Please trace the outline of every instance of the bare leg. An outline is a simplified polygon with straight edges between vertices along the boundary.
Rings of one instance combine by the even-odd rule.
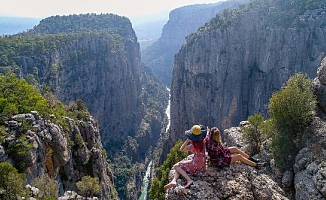
[[[180,174],[176,169],[175,172],[173,180],[169,183],[164,186],[164,190],[170,189],[171,188],[175,186],[176,185],[176,181],[177,181],[180,175]],[[175,164],[174,168],[176,166]]]
[[[188,188],[193,182],[192,180],[184,170],[180,167],[175,165],[174,167],[177,172],[178,170],[178,173],[182,175],[187,181],[187,183],[185,187],[186,188]]]
[[[240,150],[236,147],[229,147],[229,149],[232,155],[233,154],[239,154],[243,156],[245,158],[249,158],[249,155],[244,152]]]
[[[240,154],[233,154],[232,156],[231,163],[233,163],[239,161],[250,166],[256,167],[254,166],[258,165],[256,163],[251,161],[244,157]]]

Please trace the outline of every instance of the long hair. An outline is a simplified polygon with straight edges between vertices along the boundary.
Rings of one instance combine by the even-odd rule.
[[[204,151],[204,142],[202,141],[192,141],[192,144],[195,150],[195,151],[200,152]]]
[[[214,127],[210,129],[210,139],[214,140],[220,143],[221,145],[222,141],[220,131],[217,127]]]

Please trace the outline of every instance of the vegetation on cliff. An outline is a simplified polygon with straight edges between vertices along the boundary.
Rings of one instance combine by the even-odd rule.
[[[186,39],[188,43],[189,43],[204,32],[213,29],[221,28],[225,28],[235,19],[239,17],[243,14],[250,12],[257,12],[261,13],[264,18],[260,20],[267,20],[270,27],[271,26],[291,27],[304,26],[308,25],[306,19],[298,17],[308,10],[313,10],[326,7],[325,1],[321,0],[287,0],[289,1],[277,0],[273,1],[267,0],[254,0],[247,4],[240,5],[239,9],[226,9],[220,14],[216,15],[212,20],[208,22],[203,26],[198,29],[197,32],[190,34]],[[323,25],[326,26],[326,24]]]
[[[52,16],[41,20],[39,24],[32,29],[22,35],[37,35],[65,33],[89,32],[100,31],[108,33],[111,35],[117,34],[125,38],[133,37],[130,31],[131,23],[128,18],[119,16],[115,14],[99,14],[90,13],[86,14],[80,15],[73,14],[75,15],[62,16],[56,15],[58,16]]]
[[[102,46],[105,45],[112,50],[120,48],[124,39],[116,34],[110,34],[104,31],[94,31],[92,32],[86,32],[70,33],[64,34],[62,33],[45,35],[13,36],[0,37],[0,72],[3,73],[14,72],[25,76],[29,83],[34,84],[38,83],[41,84],[45,82],[47,85],[63,68],[67,68],[67,64],[72,67],[80,64],[83,59],[92,59],[99,56],[95,52],[91,53],[88,51],[84,51],[76,49],[74,52],[69,52],[69,53],[62,62],[54,64],[54,55],[59,53],[63,47],[78,43],[93,40],[100,41]],[[26,62],[33,62],[34,66],[28,66]]]
[[[0,75],[0,101],[1,105],[0,108],[1,122],[2,124],[11,117],[16,114],[22,113],[26,113],[34,110],[39,112],[45,119],[49,119],[51,114],[54,115],[63,125],[62,116],[69,116],[68,113],[63,104],[48,93],[44,94],[47,96],[53,98],[47,99],[40,94],[39,90],[35,88],[31,85],[27,83],[27,81],[23,79],[19,79],[15,74],[10,73],[6,75]]]
[[[164,198],[164,194],[165,192],[163,187],[167,184],[169,180],[168,179],[170,171],[174,164],[175,164],[183,159],[187,156],[187,152],[183,152],[179,150],[183,142],[180,140],[178,140],[174,147],[172,147],[168,155],[167,154],[167,158],[162,165],[158,168],[157,172],[157,176],[154,178],[149,191],[149,195],[150,199],[163,200]]]
[[[312,89],[311,80],[304,74],[299,73],[291,77],[290,77],[280,90],[274,93],[269,102],[269,113],[270,117],[264,121],[263,117],[258,114],[249,117],[248,120],[251,124],[242,128],[244,135],[243,134],[245,140],[249,145],[250,154],[258,154],[263,140],[271,139],[269,144],[277,167],[282,170],[288,170],[292,168],[297,154],[302,147],[302,141],[301,141],[303,132],[310,124],[315,114],[316,105],[317,101]]]
[[[241,128],[243,134],[244,140],[248,145],[247,149],[250,155],[255,155],[260,153],[262,147],[263,141],[271,141],[267,144],[272,151],[273,158],[275,159],[276,167],[283,171],[293,169],[294,160],[298,152],[302,147],[302,138],[303,132],[310,124],[315,113],[316,105],[316,99],[311,86],[311,80],[304,74],[298,73],[291,77],[281,89],[273,94],[268,105],[270,117],[265,120],[261,114],[256,114],[248,118],[249,124]],[[164,199],[164,192],[163,187],[168,181],[168,176],[173,164],[179,161],[185,155],[181,155],[178,151],[181,141],[179,140],[177,144],[171,149],[167,159],[157,170],[157,176],[153,181],[150,190],[150,199]]]
[[[85,141],[81,135],[73,132],[78,130],[71,128],[71,123],[68,119],[73,119],[82,124],[84,122],[84,126],[88,126],[84,121],[89,121],[90,116],[84,103],[80,100],[73,102],[68,106],[66,106],[54,97],[52,94],[45,90],[42,95],[39,91],[23,79],[19,79],[15,74],[8,74],[4,75],[0,75],[0,103],[1,101],[0,114],[1,118],[0,125],[0,148],[1,152],[0,169],[0,177],[2,181],[0,188],[0,197],[6,199],[14,199],[22,197],[36,196],[41,198],[50,199],[57,199],[59,192],[59,186],[55,178],[56,169],[55,159],[60,159],[52,157],[55,150],[57,156],[63,152],[54,149],[51,144],[55,139],[55,137],[62,137],[58,141],[63,143],[67,139],[67,146],[74,156],[87,145],[91,148],[95,145],[94,149],[101,148],[100,144],[94,144],[94,138],[90,141]],[[96,179],[84,177],[77,185],[79,192],[90,197],[95,196],[100,196],[101,187]],[[53,122],[59,125],[63,132],[54,134],[52,131],[49,142],[45,135],[49,130],[41,130],[40,125],[36,123],[31,114],[25,114],[33,112],[42,117],[40,121],[46,124]],[[33,194],[25,186],[27,182],[25,174],[28,174],[28,170],[33,171],[36,164],[38,161],[37,166],[46,166],[45,173],[41,176],[32,178],[30,173],[28,182],[37,188],[37,194]],[[85,172],[89,177],[94,175],[91,164],[83,163],[83,170],[80,171],[81,175]],[[60,172],[64,179],[70,176]],[[41,154],[40,160],[33,160]],[[63,153],[67,157],[68,151]],[[112,187],[112,185],[105,185],[105,187]],[[116,194],[112,192],[112,199]],[[71,177],[72,180],[78,177]],[[87,189],[82,188],[86,185]],[[60,148],[64,149],[65,145]]]
[[[0,197],[3,199],[8,199],[8,200],[12,199],[16,199],[22,196],[26,195],[27,192],[24,187],[25,187],[25,182],[26,182],[24,174],[18,172],[16,168],[13,167],[10,163],[6,162],[0,162],[0,180],[1,178],[0,187]]]
[[[268,124],[271,128],[266,129],[268,134],[272,139],[271,145],[274,158],[277,166],[283,170],[293,166],[296,154],[297,154],[301,147],[301,140],[304,129],[309,126],[315,113],[316,105],[316,98],[312,91],[310,79],[302,74],[296,74],[288,80],[288,82],[282,87],[280,91],[274,94],[271,98],[269,104],[269,110],[270,116]]]
[[[74,111],[62,114],[75,119],[86,120],[88,111],[97,118],[100,128],[102,141],[108,153],[102,152],[113,163],[117,180],[119,195],[124,199],[126,192],[133,195],[130,199],[135,199],[139,193],[138,187],[134,187],[135,192],[128,190],[125,186],[128,181],[133,182],[136,178],[138,183],[141,179],[142,168],[133,167],[136,162],[143,163],[158,139],[164,122],[164,111],[167,103],[168,95],[165,87],[158,84],[155,79],[147,78],[152,75],[140,75],[141,70],[139,45],[131,24],[127,18],[111,14],[85,14],[81,15],[55,16],[44,19],[30,31],[21,34],[0,37],[0,74],[14,73],[42,91],[42,95],[48,100],[47,104],[55,108],[57,103],[53,100],[57,98],[69,106],[61,110]],[[86,142],[79,134],[72,136],[68,142],[74,150],[84,148]],[[126,157],[126,165],[120,165],[120,160],[124,161]],[[84,106],[80,106],[78,99],[82,99]],[[50,118],[57,121],[62,120],[56,115],[55,119]],[[61,126],[66,127],[64,119]]]

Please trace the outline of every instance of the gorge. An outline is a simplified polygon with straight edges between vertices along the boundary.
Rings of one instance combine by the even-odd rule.
[[[270,98],[293,74],[306,73],[311,78],[315,78],[326,52],[326,10],[324,1],[288,0],[254,0],[250,1],[230,0],[222,3],[186,6],[172,11],[159,39],[141,52],[137,37],[128,18],[112,14],[87,14],[49,17],[42,20],[31,30],[19,34],[0,37],[0,74],[14,74],[39,90],[50,107],[61,105],[56,99],[61,101],[65,108],[76,111],[74,118],[65,116],[66,113],[50,113],[41,117],[33,109],[20,114],[11,107],[0,107],[1,114],[11,114],[1,120],[0,151],[0,162],[6,161],[19,168],[20,163],[16,157],[18,153],[8,151],[23,134],[27,139],[26,147],[33,146],[23,158],[28,164],[26,170],[19,170],[26,174],[29,184],[38,176],[48,174],[59,183],[61,196],[78,190],[76,184],[86,176],[97,177],[102,189],[101,194],[94,195],[101,199],[137,199],[148,195],[141,196],[141,187],[148,167],[150,171],[149,183],[158,176],[157,170],[166,160],[171,149],[179,139],[185,139],[184,132],[194,124],[204,124],[210,127],[217,126],[222,130],[231,130],[252,115],[258,112],[265,117],[269,115],[267,105]],[[244,187],[243,199],[250,192],[250,198],[264,199],[264,193],[272,194],[277,199],[287,199],[283,186],[283,174],[274,179],[275,169],[258,174],[252,169],[240,166],[219,171],[210,170],[207,176],[196,179],[197,183],[188,194],[186,190],[171,190],[166,193],[166,199],[176,199],[182,195],[186,199],[230,198],[237,194],[234,190],[238,176],[256,189]],[[312,153],[306,149],[315,141],[319,141],[322,148],[320,152],[325,152],[324,144],[323,115],[317,116],[305,136],[310,143],[299,154],[294,167],[284,185],[288,184],[296,199],[304,199],[307,191],[311,192],[307,197],[325,198],[324,179],[324,163],[305,156],[305,152]],[[215,195],[211,186],[224,179],[232,186]],[[299,184],[301,179],[308,182],[314,179],[314,184],[311,188]],[[320,97],[324,96],[324,84],[316,85]],[[257,192],[261,183],[267,185],[264,192]],[[199,192],[201,187],[208,189],[206,195]],[[32,125],[24,128],[24,120],[30,121]],[[64,119],[69,126],[60,125],[59,120]],[[8,97],[1,96],[0,101],[5,103]],[[56,149],[55,154],[51,154],[51,149]],[[324,105],[324,98],[318,102]]]

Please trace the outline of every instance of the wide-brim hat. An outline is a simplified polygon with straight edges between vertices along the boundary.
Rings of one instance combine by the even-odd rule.
[[[199,125],[195,125],[189,130],[185,131],[186,136],[191,140],[195,142],[203,141],[206,136],[206,128],[203,126]]]

